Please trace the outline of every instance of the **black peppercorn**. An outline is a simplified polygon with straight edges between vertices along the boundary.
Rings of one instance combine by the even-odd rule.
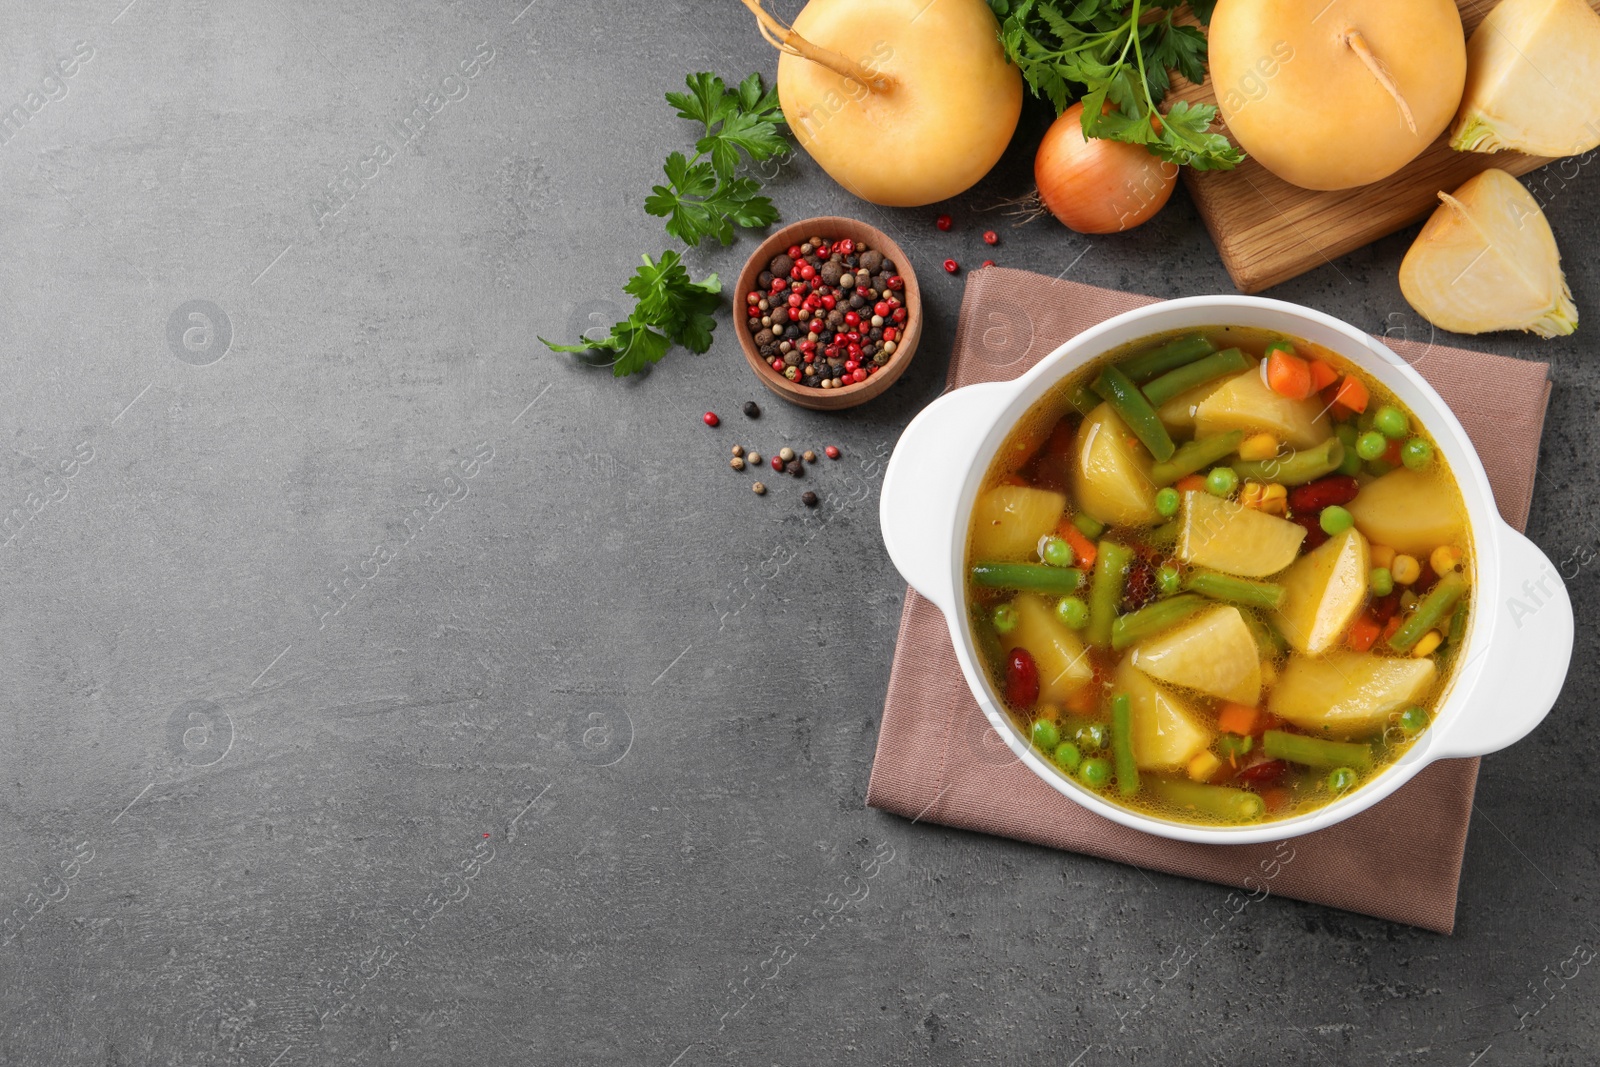
[[[815,507],[818,503],[818,497],[816,493],[812,491],[807,491],[801,496],[802,501],[806,507]]]
[[[771,272],[775,278],[788,279],[790,272],[794,266],[794,261],[785,252],[775,257],[770,264]]]
[[[760,416],[760,406],[754,401],[747,401],[743,406],[743,413],[750,418],[756,418]]]

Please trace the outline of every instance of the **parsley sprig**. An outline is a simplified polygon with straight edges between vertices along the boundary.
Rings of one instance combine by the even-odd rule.
[[[660,361],[675,343],[699,354],[710,348],[715,321],[712,314],[720,302],[721,283],[715,272],[700,282],[693,282],[678,253],[668,250],[656,261],[644,254],[643,264],[623,287],[638,302],[629,317],[613,326],[605,340],[562,346],[539,337],[553,352],[580,353],[596,350],[611,353],[613,376],[620,377],[640,372],[648,366]]]
[[[666,93],[666,100],[676,108],[680,117],[703,124],[704,134],[695,142],[695,156],[688,158],[681,152],[670,153],[663,167],[669,184],[655,186],[644,207],[649,214],[667,218],[666,231],[693,248],[705,237],[715,237],[725,246],[733,240],[734,227],[759,228],[778,220],[778,212],[768,197],[759,195],[760,181],[735,175],[742,154],[757,163],[783,152],[789,145],[779,129],[783,120],[776,89],[764,90],[760,74],[750,74],[731,91],[716,74],[700,72],[687,77],[688,92]]]
[[[726,246],[733,240],[734,227],[764,227],[778,220],[777,210],[768,198],[758,195],[759,181],[735,174],[743,157],[759,163],[788,150],[776,89],[766,90],[759,74],[751,74],[730,91],[721,78],[707,71],[687,76],[687,92],[668,92],[666,98],[682,118],[703,124],[692,159],[673,151],[663,166],[669,184],[655,186],[645,205],[647,213],[666,218],[666,231],[693,248],[710,235]],[[627,318],[613,325],[606,339],[564,346],[539,338],[551,351],[567,353],[609,352],[614,377],[635,374],[660,361],[674,344],[702,354],[711,346],[721,285],[716,273],[694,283],[677,252],[668,250],[655,262],[648,256],[623,289],[638,301]]]
[[[1197,84],[1205,80],[1206,39],[1201,30],[1174,22],[1174,10],[1139,0],[988,0],[1001,22],[1001,44],[1035,93],[1050,100],[1060,113],[1081,97],[1085,135],[1143,145],[1163,160],[1204,170],[1232,168],[1245,158],[1224,136],[1210,130],[1217,108],[1178,101],[1164,114],[1156,106],[1169,89],[1171,69]],[[1217,0],[1191,0],[1189,6],[1203,22],[1208,22]]]

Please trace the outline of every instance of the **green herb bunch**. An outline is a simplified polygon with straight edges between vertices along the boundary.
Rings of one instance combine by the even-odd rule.
[[[782,116],[775,90],[764,89],[760,74],[751,74],[730,91],[722,79],[707,71],[687,76],[688,91],[665,94],[681,118],[703,124],[692,159],[675,150],[663,165],[668,184],[655,186],[644,204],[648,214],[666,218],[666,232],[694,248],[706,237],[716,237],[724,246],[732,242],[735,227],[760,228],[777,221],[779,214],[769,198],[759,195],[760,181],[736,174],[742,158],[759,163],[786,151],[789,143],[781,131]],[[562,346],[540,338],[551,351],[573,353],[610,352],[614,377],[635,374],[660,361],[675,344],[700,354],[710,348],[722,284],[714,272],[698,283],[692,280],[677,251],[664,251],[657,261],[647,256],[623,289],[637,301],[628,317],[614,325],[604,340]]]
[[[1219,133],[1210,132],[1217,108],[1178,101],[1164,114],[1156,106],[1170,88],[1172,69],[1198,84],[1205,79],[1207,41],[1200,29],[1174,22],[1174,10],[1138,0],[988,0],[1001,24],[1000,39],[1009,59],[1018,66],[1034,93],[1053,102],[1059,114],[1080,98],[1084,106],[1082,122],[1085,135],[1142,145],[1163,160],[1204,170],[1228,170],[1243,160],[1244,154]],[[1191,0],[1189,7],[1202,22],[1208,22],[1217,0]]]

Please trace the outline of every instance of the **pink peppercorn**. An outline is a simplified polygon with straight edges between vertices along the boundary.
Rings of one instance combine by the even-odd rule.
[[[942,214],[936,217],[935,223],[938,230],[943,231],[949,231],[953,223],[951,216],[947,214]]]
[[[825,447],[824,451],[826,456],[831,459],[836,460],[840,457],[840,450],[835,446],[830,445]]]
[[[947,273],[954,274],[959,270],[959,264],[952,258],[948,258],[944,261],[943,266]],[[892,280],[891,278],[891,288],[892,286]]]
[[[708,411],[702,416],[702,420],[708,427],[717,427],[721,421],[715,413]]]
[[[983,240],[990,245],[997,245],[999,241],[999,235],[994,231],[990,230],[983,233]]]

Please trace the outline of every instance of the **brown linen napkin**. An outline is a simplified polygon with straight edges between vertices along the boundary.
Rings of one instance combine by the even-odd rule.
[[[1064,798],[1013,757],[980,711],[961,677],[942,612],[908,589],[867,799],[869,805],[910,818],[991,833],[1259,892],[1266,891],[1449,933],[1453,928],[1460,872],[1478,767],[1476,758],[1435,762],[1385,801],[1328,829],[1277,844],[1215,846],[1170,840],[1122,827]],[[1549,388],[1547,364],[1390,339],[1388,343],[1436,388],[1468,431],[1485,465],[1503,518],[1520,530],[1527,521]],[[1155,300],[1004,268],[986,268],[969,276],[948,376],[949,387],[1017,377],[1066,340],[1102,320]]]

